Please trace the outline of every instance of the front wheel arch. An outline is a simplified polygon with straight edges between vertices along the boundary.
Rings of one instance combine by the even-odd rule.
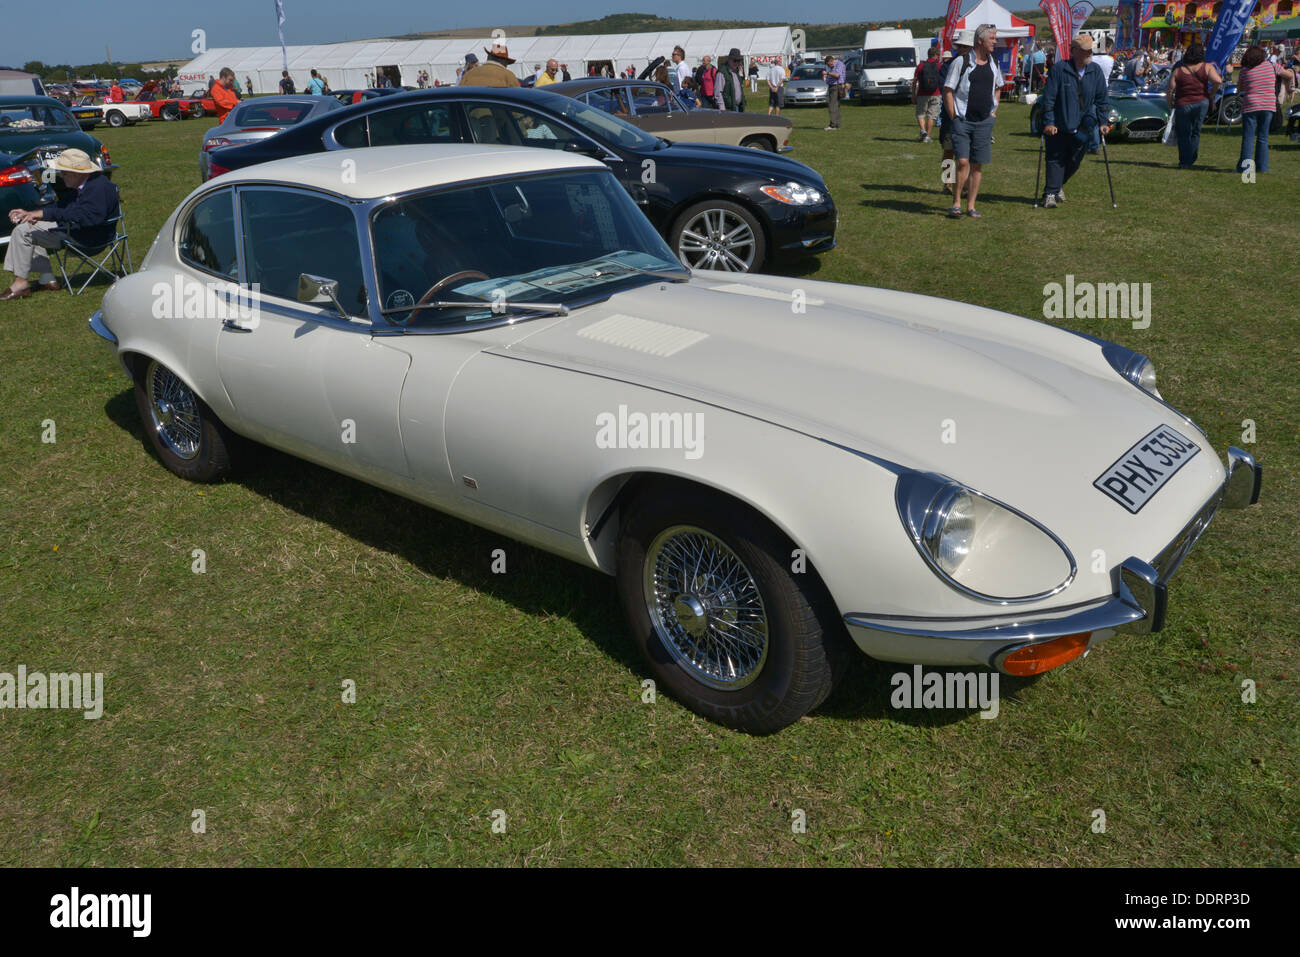
[[[796,570],[788,562],[795,543],[780,527],[737,497],[698,483],[653,474],[627,486],[627,500],[618,517],[616,583],[629,627],[655,678],[684,705],[706,717],[747,733],[763,734],[775,732],[822,705],[845,672],[852,657],[852,641],[825,584],[810,563]],[[698,516],[685,531],[718,537],[725,550],[748,565],[756,555],[763,565],[750,565],[753,582],[758,582],[761,619],[767,636],[763,660],[743,683],[729,689],[693,673],[670,648],[679,643],[666,637],[641,591],[649,587],[645,563],[656,551],[645,543],[657,528],[676,529],[681,516]],[[741,588],[731,600],[742,606]]]

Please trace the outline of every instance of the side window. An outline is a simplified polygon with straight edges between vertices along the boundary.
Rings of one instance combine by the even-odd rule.
[[[369,146],[366,127],[367,117],[364,116],[345,123],[336,128],[334,132],[334,137],[341,147],[348,148],[356,148]]]
[[[221,190],[200,201],[190,212],[180,231],[178,252],[181,259],[203,270],[237,280],[237,247],[234,220],[233,195],[230,190]]]
[[[259,284],[263,294],[296,301],[299,275],[306,272],[338,281],[340,302],[351,315],[364,317],[367,313],[367,299],[355,221],[351,210],[344,204],[324,197],[286,190],[252,188],[240,191],[240,203],[246,267],[248,284]]]
[[[585,102],[592,107],[614,115],[628,116],[630,112],[625,92],[622,88],[608,88],[591,91],[585,95]]]
[[[665,91],[661,88],[652,86],[632,87],[632,94],[638,115],[643,115],[669,112],[670,106]]]
[[[460,141],[449,104],[427,104],[386,110],[370,114],[370,146],[441,143],[456,143]]]
[[[475,142],[482,144],[533,146],[562,150],[567,142],[577,142],[585,145],[587,141],[560,124],[530,110],[497,105],[480,104],[467,106],[470,128]]]

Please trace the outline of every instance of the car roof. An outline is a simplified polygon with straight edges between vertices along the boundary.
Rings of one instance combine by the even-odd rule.
[[[478,179],[572,169],[607,169],[602,163],[581,155],[532,147],[491,146],[462,144],[424,144],[376,147],[307,154],[244,167],[209,181],[214,187],[239,183],[273,181],[325,190],[356,199],[371,199],[418,189]]]
[[[63,103],[52,97],[34,95],[12,95],[0,96],[0,107],[9,106],[20,106],[37,105],[63,107]]]
[[[670,88],[651,79],[640,80],[626,77],[618,78],[585,77],[548,85],[547,91],[553,91],[571,95],[593,89],[597,89],[615,86],[655,86],[668,89]]]

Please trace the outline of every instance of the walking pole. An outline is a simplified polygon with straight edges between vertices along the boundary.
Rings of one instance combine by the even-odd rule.
[[[1101,141],[1103,156],[1112,203],[1112,208],[1117,210],[1117,204],[1116,202],[1106,148],[1106,143],[1105,134],[1101,133]]]
[[[1040,133],[1040,150],[1038,160],[1036,167],[1036,175],[1034,193],[1033,207],[1038,209],[1038,189],[1042,163],[1044,146],[1045,140],[1043,134]]]

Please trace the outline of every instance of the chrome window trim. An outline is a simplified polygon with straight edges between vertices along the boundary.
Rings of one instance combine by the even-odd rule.
[[[245,275],[242,236],[240,226],[238,205],[235,201],[234,194],[235,188],[233,184],[221,184],[216,187],[202,192],[185,205],[174,221],[171,246],[177,260],[186,267],[220,280],[237,285],[241,284]],[[190,260],[181,253],[180,236],[199,205],[221,192],[227,192],[233,207],[232,221],[235,232],[236,262],[236,276],[232,277],[207,268]]]
[[[997,499],[947,477],[932,473],[907,470],[898,477],[895,488],[895,504],[905,529],[915,548],[932,571],[946,584],[963,594],[980,601],[1005,607],[1040,601],[1058,594],[1070,586],[1077,576],[1077,564],[1071,551],[1059,537],[1044,525],[1021,511]],[[983,499],[1016,515],[1048,536],[1064,554],[1069,565],[1069,572],[1066,578],[1055,587],[1035,594],[1010,598],[988,595],[964,585],[953,578],[941,568],[925,546],[926,530],[937,520],[941,521],[947,514],[935,516],[931,509],[940,493],[949,485],[959,486],[965,493]],[[933,486],[934,490],[923,503],[918,498],[926,486]],[[955,496],[950,495],[944,502],[949,506]]]
[[[368,244],[368,235],[364,240],[358,231],[357,235],[359,258],[367,300],[366,315],[351,315],[350,319],[324,311],[313,313],[306,311],[301,303],[273,293],[259,290],[259,306],[290,317],[308,319],[326,325],[369,333],[374,329],[376,314],[374,272],[369,269],[365,249]],[[245,236],[243,228],[241,196],[245,192],[271,191],[297,193],[328,201],[344,207],[352,215],[354,232],[359,228],[358,211],[367,203],[329,190],[265,181],[242,181],[231,186],[235,194],[241,285],[247,288],[248,280],[245,268]],[[361,327],[362,321],[369,324]]]

